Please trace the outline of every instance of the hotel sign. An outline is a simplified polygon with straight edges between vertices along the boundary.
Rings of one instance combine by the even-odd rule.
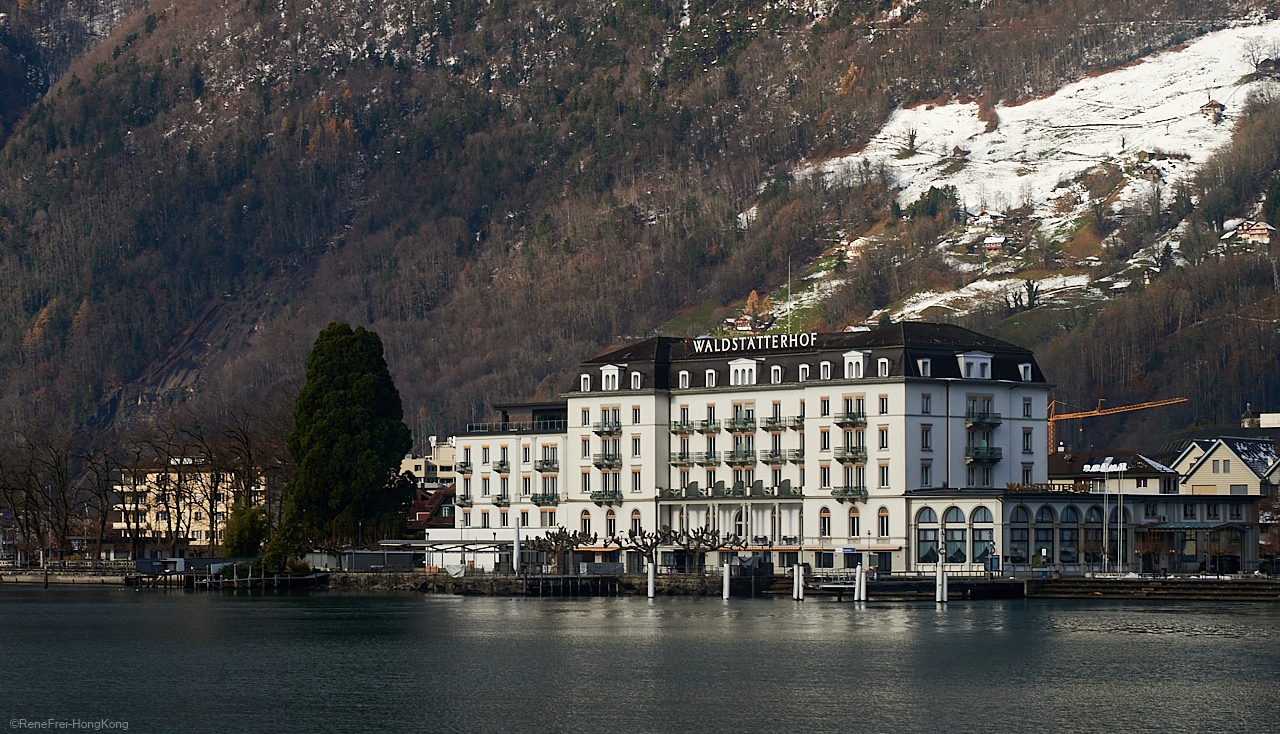
[[[724,338],[702,338],[693,340],[694,352],[698,354],[705,354],[748,351],[778,350],[811,347],[816,347],[818,332],[797,334],[782,334]]]

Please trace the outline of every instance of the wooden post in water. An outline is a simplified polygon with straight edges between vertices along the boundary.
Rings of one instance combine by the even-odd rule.
[[[728,560],[725,560],[723,567],[722,599],[727,600],[730,596],[730,565]]]
[[[653,599],[655,595],[655,582],[656,564],[651,561],[647,565],[647,598]]]

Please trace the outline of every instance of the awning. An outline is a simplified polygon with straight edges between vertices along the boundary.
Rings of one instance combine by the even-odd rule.
[[[1180,531],[1203,530],[1228,530],[1247,531],[1250,526],[1230,523],[1226,524],[1205,522],[1186,522],[1184,523],[1162,523],[1154,526],[1148,529],[1160,531]]]
[[[614,547],[602,547],[598,548],[592,547],[582,547],[580,548],[574,548],[572,552],[595,552],[599,553],[616,552],[621,549]]]

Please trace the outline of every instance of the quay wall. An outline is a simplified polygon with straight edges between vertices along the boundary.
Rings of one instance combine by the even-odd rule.
[[[331,573],[328,580],[330,589],[341,590],[416,591],[426,593],[495,596],[524,596],[524,579],[509,576],[481,575],[454,578],[444,574],[402,573]],[[719,576],[659,576],[655,581],[655,593],[667,596],[696,596],[720,594],[722,581]],[[642,595],[646,594],[647,580],[645,575],[632,574],[619,577],[620,592],[627,595]]]
[[[47,577],[43,572],[16,572],[0,573],[0,584],[64,584],[125,586],[125,579],[124,575],[107,575],[87,573],[61,572],[50,572]]]

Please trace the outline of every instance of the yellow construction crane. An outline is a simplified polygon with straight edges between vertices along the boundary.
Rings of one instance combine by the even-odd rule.
[[[1097,409],[1089,411],[1061,414],[1056,414],[1056,401],[1051,401],[1049,405],[1048,430],[1049,452],[1054,454],[1057,448],[1056,435],[1056,422],[1061,420],[1099,416],[1164,406],[1188,401],[1188,398],[1174,398],[1163,400],[1110,408],[1102,408],[1103,399],[1099,399]]]

